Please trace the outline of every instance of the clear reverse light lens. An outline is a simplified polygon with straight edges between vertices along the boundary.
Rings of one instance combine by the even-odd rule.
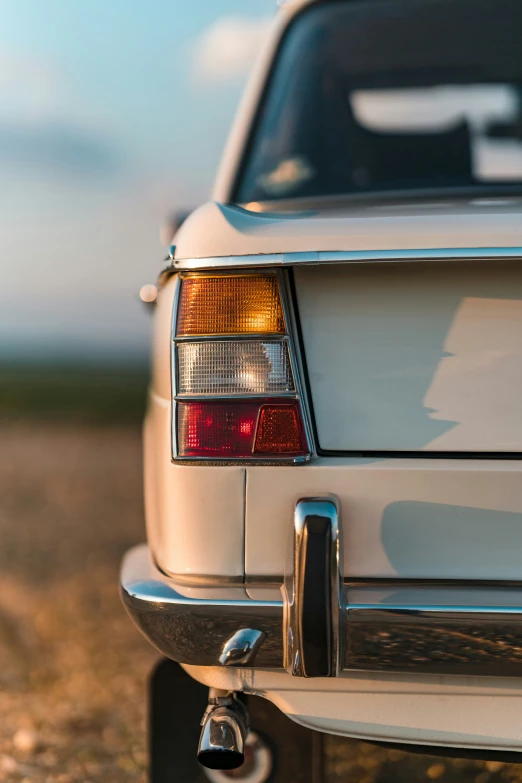
[[[267,394],[293,392],[294,387],[287,342],[246,341],[217,341],[185,343],[178,345],[178,394],[216,395],[225,394]]]

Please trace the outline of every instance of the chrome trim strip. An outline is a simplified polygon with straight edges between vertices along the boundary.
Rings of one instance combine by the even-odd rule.
[[[177,320],[181,290],[181,285],[182,275],[178,274],[176,279],[172,313],[171,318],[170,368],[171,390],[171,417],[170,421],[171,443],[171,456],[173,462],[177,457],[178,453],[177,420],[177,404],[176,399],[178,387],[178,372],[177,365],[176,344],[173,340],[177,327]]]
[[[289,392],[278,392],[254,393],[246,395],[245,393],[230,394],[214,393],[203,394],[199,393],[181,393],[175,396],[175,400],[180,402],[201,401],[205,402],[216,401],[216,402],[241,400],[246,402],[264,400],[268,402],[272,400],[300,400],[299,396],[293,391]]]
[[[180,343],[193,342],[197,343],[202,342],[209,342],[246,341],[250,342],[254,341],[267,342],[284,342],[288,340],[287,334],[277,333],[239,333],[235,334],[226,334],[175,336],[172,340],[176,343]]]
[[[208,466],[241,466],[246,467],[254,465],[259,466],[275,466],[288,467],[308,464],[311,460],[311,455],[291,458],[287,457],[242,457],[238,458],[218,457],[189,457],[179,456],[173,457],[172,461],[184,465],[196,466],[199,464],[205,464]]]
[[[476,591],[480,589],[485,590],[491,593],[499,589],[504,590],[511,590],[511,588],[522,588],[522,580],[463,579],[447,578],[438,579],[434,578],[399,577],[360,577],[344,576],[344,585],[351,588],[376,588],[388,590],[396,590],[403,587],[414,589],[438,588],[440,590],[452,589],[456,590],[471,589]]]
[[[270,254],[248,255],[242,256],[197,258],[187,259],[173,259],[171,266],[175,270],[183,271],[222,269],[227,269],[230,267],[249,267],[256,266],[260,267],[269,266],[277,267],[283,265],[283,254],[280,253],[276,254]],[[232,264],[223,263],[229,258],[233,258],[237,262]]]
[[[280,272],[279,276],[280,290],[289,346],[289,354],[296,396],[301,403],[301,411],[303,419],[309,454],[307,461],[316,455],[317,451],[313,431],[309,402],[303,381],[304,373],[303,363],[297,331],[296,316],[292,302],[287,272]]]
[[[472,580],[421,578],[387,577],[378,578],[370,577],[359,577],[343,576],[343,586],[350,589],[361,589],[376,588],[380,590],[395,591],[400,588],[404,588],[420,590],[430,588],[436,588],[440,591],[449,589],[458,590],[485,590],[491,595],[496,595],[499,590],[505,591],[522,590],[522,580]],[[186,586],[203,587],[214,587],[219,586],[232,587],[243,585],[252,588],[269,588],[280,589],[284,583],[284,575],[271,575],[247,574],[243,576],[236,576],[181,574],[165,572],[155,560],[157,569],[167,577],[177,584]]]
[[[430,261],[449,260],[490,260],[498,258],[513,258],[522,257],[522,247],[502,247],[498,248],[459,248],[407,249],[368,251],[323,251],[319,253],[318,263],[333,263],[346,261],[351,263],[364,262]],[[286,264],[292,263],[291,259],[285,256],[282,263]]]
[[[487,260],[517,258],[522,258],[522,247],[511,247],[476,248],[434,248],[379,250],[312,251],[306,252],[287,252],[287,253],[176,259],[172,263],[172,270],[203,270],[260,267],[268,266],[277,267],[307,264],[358,263],[374,263],[412,261],[471,260]]]

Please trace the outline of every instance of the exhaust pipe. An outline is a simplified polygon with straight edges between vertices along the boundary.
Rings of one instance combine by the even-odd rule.
[[[202,729],[199,744],[197,757],[200,764],[208,769],[221,770],[230,770],[239,768],[243,765],[245,757],[244,753],[245,743],[249,729],[248,714],[245,707],[235,694],[211,689],[209,695],[208,706],[201,723]]]

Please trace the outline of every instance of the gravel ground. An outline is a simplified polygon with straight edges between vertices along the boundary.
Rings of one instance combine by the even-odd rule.
[[[0,425],[0,762],[0,781],[25,781],[71,783],[145,781],[147,763],[145,745],[146,681],[157,655],[139,635],[120,607],[117,587],[120,556],[128,547],[144,538],[141,487],[140,431],[135,427],[111,428],[53,424],[16,423]],[[411,783],[436,780],[440,783],[522,783],[522,770],[513,765],[459,761],[400,753],[350,741],[327,738],[328,783]]]
[[[122,553],[132,544],[144,539],[141,489],[140,438],[139,429],[80,428],[71,426],[19,424],[0,428],[0,742],[0,780],[55,781],[59,783],[115,782],[145,780],[145,679],[157,656],[124,615],[118,597],[118,565]]]

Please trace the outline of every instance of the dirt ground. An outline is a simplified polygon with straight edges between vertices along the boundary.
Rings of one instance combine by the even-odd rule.
[[[141,485],[140,431],[133,427],[112,428],[18,422],[0,426],[0,781],[35,781],[39,783],[115,783],[146,780],[146,680],[157,655],[139,635],[119,604],[118,571],[121,554],[132,544],[144,539]],[[445,783],[490,783],[522,780],[518,766],[440,759],[372,748],[369,744],[327,739],[329,783],[413,783],[424,780]]]
[[[145,679],[157,656],[131,624],[120,605],[118,593],[118,563],[124,550],[144,538],[142,505],[139,429],[86,428],[32,423],[2,426],[0,435],[0,780],[54,781],[58,783],[114,782],[146,779],[145,728]]]

